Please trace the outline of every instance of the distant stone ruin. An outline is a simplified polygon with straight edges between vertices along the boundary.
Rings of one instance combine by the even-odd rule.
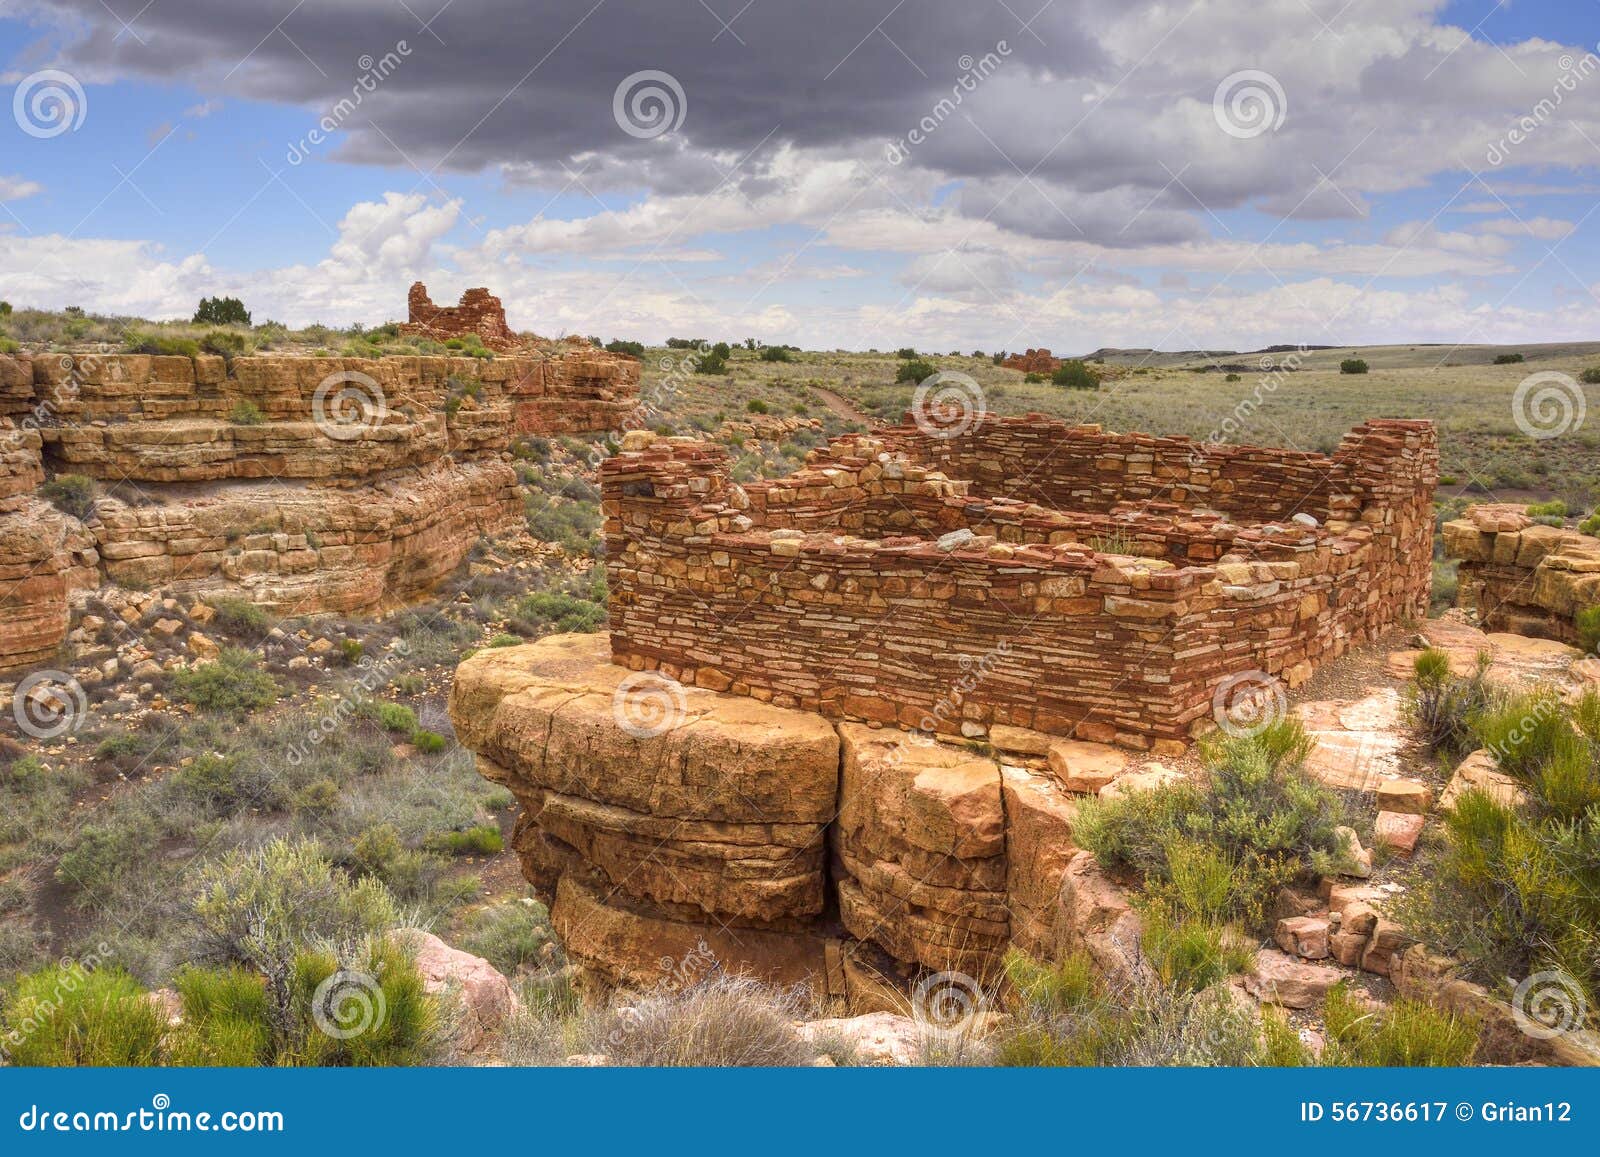
[[[1038,349],[1028,349],[1024,354],[1013,354],[1002,361],[1002,366],[1027,373],[1034,373],[1046,376],[1051,375],[1063,365],[1063,360],[1052,356],[1051,351],[1045,347]]]
[[[1437,476],[1436,435],[1431,422],[1375,420],[1348,433],[1332,456],[1106,432],[1031,415],[1021,418],[980,417],[954,438],[908,424],[836,441],[788,478],[739,486],[721,446],[638,434],[602,467],[614,660],[715,690],[729,690],[836,717],[970,737],[1002,724],[1141,749],[1178,750],[1210,719],[1218,687],[1244,672],[1297,687],[1320,664],[1407,618],[1425,616],[1431,583],[1432,495]],[[984,672],[953,706],[948,695],[981,661]]]
[[[400,327],[400,333],[442,342],[475,334],[486,348],[499,352],[510,352],[520,349],[523,344],[509,328],[501,301],[486,288],[467,288],[457,306],[438,306],[432,300],[424,283],[418,280],[410,288],[408,295],[408,323]]]

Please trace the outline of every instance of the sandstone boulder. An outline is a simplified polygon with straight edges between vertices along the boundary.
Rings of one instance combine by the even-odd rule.
[[[452,947],[435,935],[419,929],[402,929],[393,935],[413,953],[416,966],[423,979],[425,990],[431,994],[449,994],[459,999],[463,1013],[461,1047],[468,1052],[476,1050],[487,1036],[495,1032],[518,1005],[516,994],[506,977],[484,959]]]

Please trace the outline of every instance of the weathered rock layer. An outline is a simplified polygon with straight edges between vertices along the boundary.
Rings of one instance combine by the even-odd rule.
[[[1052,941],[1050,912],[1071,852],[1072,802],[1049,779],[980,755],[890,731],[830,722],[819,715],[630,674],[611,662],[605,636],[580,634],[479,653],[460,666],[449,704],[457,735],[478,757],[481,774],[512,789],[524,809],[514,840],[528,878],[553,899],[552,917],[569,953],[606,981],[639,984],[662,980],[663,964],[703,943],[723,966],[839,991],[842,957],[866,941],[906,965],[989,974],[1013,938],[1035,949]]]
[[[0,356],[0,670],[17,670],[49,660],[69,629],[72,592],[107,584],[237,594],[277,613],[368,613],[419,598],[455,568],[480,537],[512,525],[522,508],[508,449],[518,434],[596,432],[622,428],[637,399],[638,362],[585,345],[564,344],[494,359],[418,356],[380,358],[163,356],[137,354]],[[34,497],[47,472],[96,479],[102,493],[80,520]]]

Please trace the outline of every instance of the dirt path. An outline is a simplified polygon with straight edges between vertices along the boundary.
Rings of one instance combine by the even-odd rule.
[[[841,395],[829,389],[812,385],[810,390],[819,397],[830,411],[845,421],[855,422],[867,426],[873,425],[875,420],[857,408],[848,400]]]

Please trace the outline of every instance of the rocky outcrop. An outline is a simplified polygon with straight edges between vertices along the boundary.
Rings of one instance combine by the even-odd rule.
[[[449,706],[459,739],[477,754],[480,773],[512,790],[524,809],[513,839],[529,880],[553,901],[552,919],[570,955],[602,982],[647,985],[661,981],[671,962],[702,949],[723,968],[790,982],[806,979],[821,991],[844,996],[855,942],[872,945],[903,965],[992,977],[1008,944],[1040,949],[1054,936],[1054,899],[1071,858],[1072,803],[1043,770],[1001,764],[993,757],[888,730],[831,722],[820,715],[682,685],[665,675],[631,673],[612,662],[604,636],[554,636],[530,645],[480,652],[459,667]]]
[[[1460,607],[1475,610],[1484,629],[1575,643],[1579,639],[1574,617],[1584,609],[1600,605],[1600,539],[1575,530],[1537,524],[1519,504],[1484,504],[1469,507],[1462,517],[1443,524],[1442,535],[1447,556],[1460,561],[1457,602]]]
[[[517,435],[595,432],[621,428],[637,400],[638,362],[582,344],[522,349],[510,357],[196,357],[123,354],[0,356],[0,465],[0,670],[20,670],[48,660],[69,630],[71,592],[106,585],[239,595],[279,614],[374,613],[420,598],[457,567],[481,536],[510,528],[521,516],[521,500],[508,449]],[[46,473],[84,475],[103,484],[101,495],[83,519],[60,513],[34,496]]]

